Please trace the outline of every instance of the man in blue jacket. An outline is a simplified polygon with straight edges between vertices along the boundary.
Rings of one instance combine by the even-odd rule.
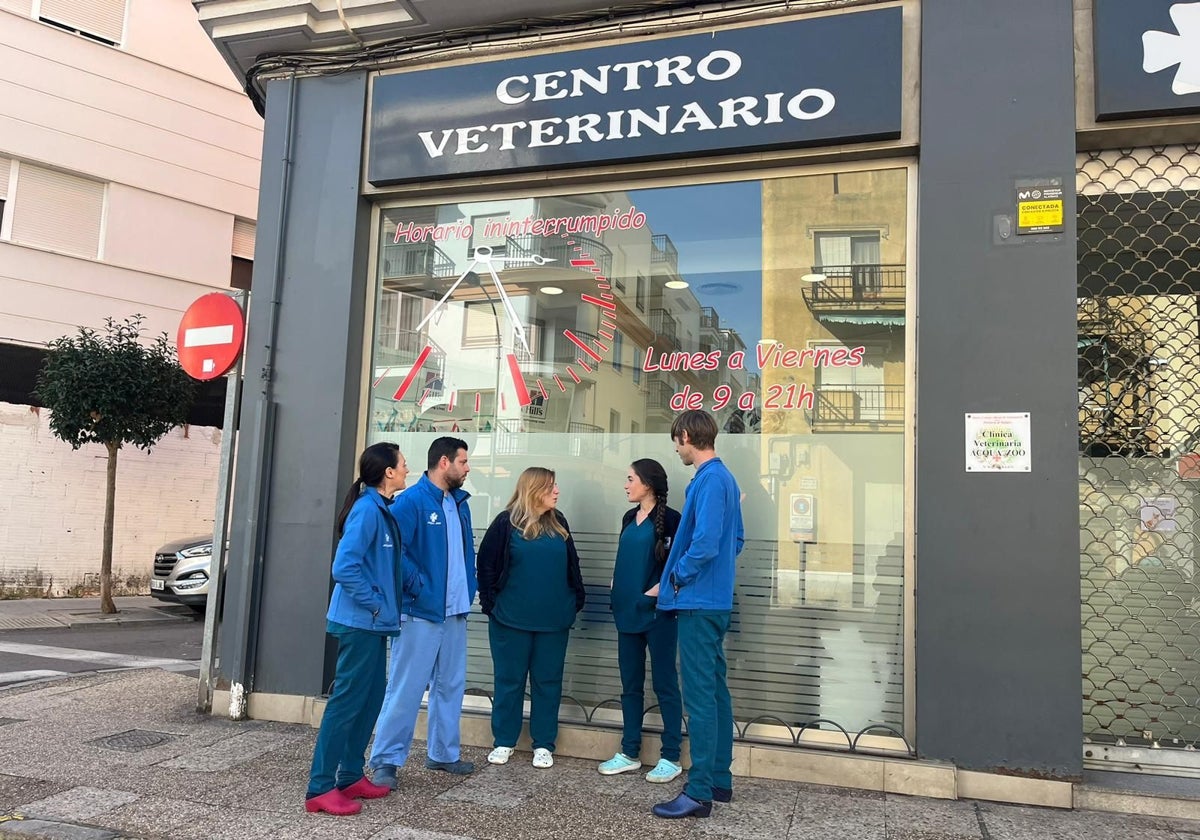
[[[441,437],[432,442],[428,454],[428,470],[416,484],[395,497],[391,509],[399,527],[405,581],[401,609],[402,632],[392,647],[388,688],[377,723],[370,765],[375,769],[374,783],[395,788],[397,770],[406,763],[424,691],[429,687],[427,751],[426,767],[459,775],[472,773],[474,765],[460,759],[460,719],[466,679],[467,617],[476,594],[475,555],[468,493],[461,489],[470,470],[466,442],[453,437]]]
[[[678,643],[684,703],[687,709],[691,761],[686,788],[673,800],[653,806],[652,813],[662,818],[709,817],[713,799],[728,803],[732,798],[733,717],[723,645],[733,606],[736,555],[740,554],[744,541],[740,491],[732,474],[716,455],[714,446],[718,428],[714,418],[704,411],[694,410],[679,414],[672,423],[671,436],[683,464],[696,467],[696,475],[687,489],[681,519],[658,588],[658,609],[677,611]]]

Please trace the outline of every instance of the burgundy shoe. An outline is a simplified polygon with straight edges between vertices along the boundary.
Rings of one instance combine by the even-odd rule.
[[[342,791],[335,788],[325,793],[305,800],[305,810],[310,813],[324,812],[334,816],[347,816],[357,814],[362,810],[362,804],[346,797]]]
[[[383,785],[376,785],[364,776],[350,786],[341,789],[342,794],[348,799],[374,799],[386,797],[391,792],[391,788]]]

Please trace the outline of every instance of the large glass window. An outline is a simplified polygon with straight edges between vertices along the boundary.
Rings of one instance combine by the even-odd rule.
[[[557,470],[563,509],[580,549],[590,599],[571,636],[563,715],[615,721],[619,684],[608,590],[624,502],[624,471],[635,458],[656,457],[671,475],[671,506],[681,509],[692,472],[680,464],[667,435],[673,416],[687,406],[713,411],[722,430],[716,448],[742,486],[747,545],[739,560],[735,618],[726,648],[736,716],[746,736],[808,740],[828,737],[830,720],[849,731],[903,731],[903,600],[905,477],[907,171],[903,167],[851,173],[802,175],[739,182],[380,209],[369,440],[395,440],[413,463],[421,463],[432,438],[449,432],[470,443],[472,510],[479,533],[505,505],[521,469],[537,464]],[[469,684],[490,692],[491,676],[484,619],[473,617]]]

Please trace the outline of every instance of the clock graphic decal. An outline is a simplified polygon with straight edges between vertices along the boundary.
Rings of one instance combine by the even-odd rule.
[[[591,273],[595,279],[595,294],[580,293],[580,302],[598,311],[598,326],[590,344],[568,327],[561,330],[561,335],[579,352],[574,361],[555,369],[550,374],[551,384],[560,392],[567,392],[566,377],[576,384],[583,382],[578,371],[591,372],[603,362],[611,347],[603,341],[614,342],[617,329],[616,316],[617,306],[609,279],[603,275],[601,266],[576,240],[566,234],[559,237],[564,241],[568,255],[565,267]],[[488,245],[473,248],[469,263],[417,326],[415,331],[422,333],[444,309],[454,293],[476,269],[485,269],[495,289],[505,316],[514,347],[519,346],[530,359],[534,356],[526,338],[528,332],[499,274],[505,267],[545,266],[558,260],[538,254],[523,256],[500,256]],[[516,352],[507,352],[505,361],[519,407],[524,408],[534,401]],[[401,401],[411,389],[434,348],[426,342],[392,398]],[[531,375],[542,400],[550,399],[552,392],[541,377]],[[447,409],[453,411],[455,395],[451,393]],[[480,395],[475,395],[475,410],[480,410]],[[416,401],[421,406],[429,390]],[[500,407],[503,407],[504,394],[499,394]]]

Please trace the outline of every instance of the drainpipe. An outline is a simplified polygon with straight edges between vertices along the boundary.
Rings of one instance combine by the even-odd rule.
[[[246,543],[240,552],[243,586],[229,616],[233,636],[230,661],[225,669],[230,681],[229,717],[235,721],[247,718],[248,695],[252,687],[257,648],[262,576],[266,543],[266,511],[269,506],[277,407],[273,399],[273,366],[278,334],[288,227],[288,209],[293,168],[293,151],[297,89],[297,79],[294,73],[287,81],[289,86],[285,114],[285,132],[280,189],[276,212],[276,239],[274,253],[274,267],[267,290],[254,289],[255,305],[269,304],[269,325],[265,346],[265,361],[258,375],[259,391],[251,397],[252,404],[243,416],[252,419],[248,434],[242,433],[241,440],[257,447],[246,467],[248,496],[240,507],[246,512],[244,532]],[[252,384],[251,371],[247,371],[245,386]]]

